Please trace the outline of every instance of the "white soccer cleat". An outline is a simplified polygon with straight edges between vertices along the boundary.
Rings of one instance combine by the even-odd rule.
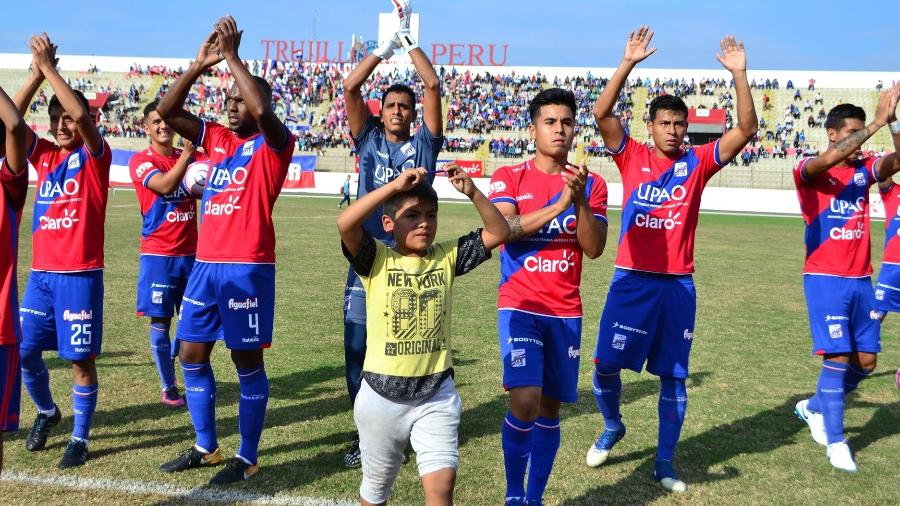
[[[687,490],[687,484],[678,478],[671,461],[657,460],[654,465],[653,476],[654,480],[658,481],[665,490],[675,493],[685,493]]]
[[[832,466],[840,470],[851,473],[855,473],[858,472],[858,468],[854,460],[850,449],[846,441],[841,441],[843,442],[834,443],[827,445],[826,454]]]
[[[664,478],[659,481],[662,487],[671,492],[676,493],[685,493],[687,490],[687,485],[683,481],[673,478]]]
[[[824,424],[824,419],[822,414],[807,410],[808,398],[800,401],[796,404],[794,414],[808,425],[812,437],[819,445],[827,446],[827,437]]]
[[[607,461],[611,450],[615,444],[625,436],[626,432],[626,428],[623,424],[620,429],[616,430],[605,429],[601,434],[596,443],[591,445],[586,456],[586,464],[590,467],[594,468],[598,467]]]
[[[586,458],[586,464],[590,467],[594,468],[598,467],[604,463],[608,459],[610,452],[609,450],[603,450],[597,449],[595,445],[592,444],[587,453]]]

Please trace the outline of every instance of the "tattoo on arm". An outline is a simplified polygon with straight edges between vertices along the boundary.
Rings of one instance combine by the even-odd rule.
[[[842,153],[857,150],[871,135],[867,128],[855,132],[843,139],[835,143],[834,147],[838,151]]]
[[[506,220],[509,226],[511,233],[509,241],[517,240],[525,236],[524,230],[521,225],[521,219],[519,215],[515,215],[511,216],[507,216]]]

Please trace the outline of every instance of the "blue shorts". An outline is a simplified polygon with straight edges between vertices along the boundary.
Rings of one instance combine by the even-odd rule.
[[[876,308],[882,312],[900,312],[900,265],[894,264],[883,263],[875,287],[875,299]]]
[[[152,255],[140,255],[139,270],[137,285],[137,292],[136,315],[160,318],[172,318],[175,313],[175,309],[180,306],[189,275],[193,267],[194,261],[194,256],[181,256],[175,257]]]
[[[0,345],[0,432],[13,432],[19,429],[19,416],[21,392],[21,368],[19,358],[19,344],[10,344],[8,345]]]
[[[638,372],[642,371],[645,361],[647,371],[657,376],[683,378],[688,377],[690,349],[693,341],[696,310],[696,292],[691,275],[671,275],[616,269],[610,287],[600,322],[594,358],[594,363],[620,369],[625,368]]]
[[[351,323],[366,324],[366,295],[361,281],[351,266],[349,270],[344,292],[344,319],[345,323]]]
[[[506,390],[514,388],[535,386],[542,387],[542,395],[567,403],[577,402],[578,392],[577,387],[580,357],[582,317],[553,317],[512,310],[499,310],[498,315],[498,327],[499,345],[503,368],[503,385]]]
[[[858,278],[850,278],[820,275],[804,275],[804,287],[808,309],[810,328],[813,341],[813,353],[817,355],[858,352],[878,353],[881,349],[880,328],[880,320],[876,308],[874,292],[870,277]]]
[[[104,286],[102,269],[90,271],[61,273],[38,271],[31,272],[20,306],[20,314],[23,338],[20,349],[37,351],[58,350],[59,357],[68,360],[81,360],[95,357],[101,353],[102,334]]]
[[[182,301],[176,335],[177,339],[189,342],[211,342],[224,339],[227,348],[234,350],[252,350],[270,347],[273,332],[275,295],[275,264],[209,263],[197,260],[190,275]]]

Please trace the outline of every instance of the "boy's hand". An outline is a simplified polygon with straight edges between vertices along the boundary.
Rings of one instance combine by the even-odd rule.
[[[474,183],[467,173],[454,162],[449,162],[443,166],[443,170],[447,173],[449,182],[453,185],[455,189],[466,196],[471,199],[474,195],[477,189]]]
[[[203,69],[207,69],[217,64],[225,58],[220,51],[217,32],[214,30],[201,45],[196,56],[195,60]]]
[[[410,190],[418,184],[425,180],[427,172],[424,168],[416,168],[401,172],[401,174],[391,183],[395,192],[402,192]]]
[[[51,42],[48,35],[42,32],[39,37],[32,35],[29,46],[32,52],[33,62],[33,66],[36,66],[42,74],[55,68],[55,63],[58,61],[55,56],[56,48]]]
[[[243,32],[238,30],[236,22],[231,15],[219,19],[214,28],[217,34],[218,45],[220,53],[225,57],[238,57],[238,50]]]

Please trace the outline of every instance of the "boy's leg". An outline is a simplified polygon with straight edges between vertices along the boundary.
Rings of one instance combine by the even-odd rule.
[[[410,438],[413,418],[411,414],[412,408],[406,404],[397,403],[383,397],[375,392],[364,379],[354,405],[354,421],[359,429],[362,460],[362,481],[360,487],[360,499],[363,504],[384,504],[390,497],[392,487],[402,465],[403,452]]]
[[[414,421],[410,434],[410,442],[416,453],[416,459],[425,494],[427,506],[449,505],[453,504],[453,493],[459,460],[458,440],[458,431],[461,414],[461,402],[452,378],[447,377],[441,385],[438,391],[426,400],[422,401],[412,408],[411,417]]]

